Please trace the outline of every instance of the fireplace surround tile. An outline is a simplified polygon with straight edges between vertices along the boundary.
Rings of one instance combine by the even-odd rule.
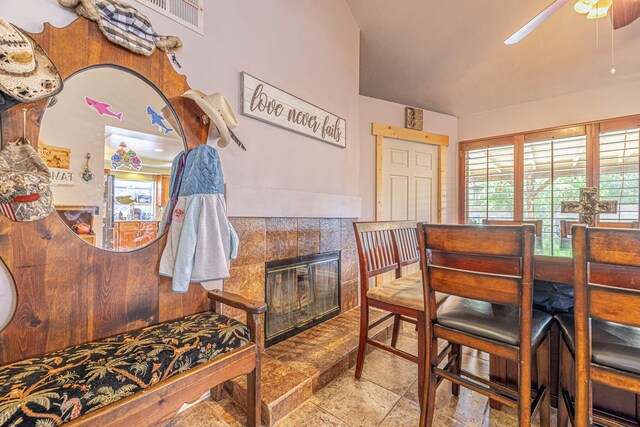
[[[302,256],[320,253],[320,219],[298,219],[298,256]]]
[[[258,301],[265,301],[264,283],[265,271],[265,263],[258,263],[240,267],[233,267],[230,271],[230,278],[225,281],[225,291],[236,293],[244,297]],[[229,307],[225,307],[225,313],[231,317],[239,319],[243,321],[245,317],[244,312]]]
[[[266,262],[270,261],[297,257],[298,241],[298,224],[296,219],[292,218],[268,218],[266,221]]]
[[[359,280],[356,278],[355,280],[347,281],[343,281],[341,291],[341,300],[342,311],[345,312],[351,310],[359,305]]]
[[[341,238],[341,219],[320,219],[320,252],[338,251],[342,249]]]
[[[266,223],[264,218],[229,218],[239,238],[240,243],[237,260],[232,261],[231,266],[236,267],[260,263],[264,263],[266,258]]]
[[[341,220],[341,248],[343,251],[348,250],[357,251],[357,247],[355,237],[355,232],[353,227],[353,223],[357,220],[353,218],[345,218]]]
[[[342,283],[348,282],[354,280],[358,278],[359,268],[357,251],[352,249],[346,249],[341,251],[341,279]]]

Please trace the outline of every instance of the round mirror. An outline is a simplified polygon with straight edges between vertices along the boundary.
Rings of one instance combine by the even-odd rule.
[[[62,220],[78,237],[99,248],[115,251],[131,251],[152,243],[161,237],[160,223],[164,209],[169,199],[169,187],[172,161],[186,147],[179,122],[168,102],[151,83],[131,71],[110,67],[94,67],[75,74],[67,80],[63,91],[50,102],[42,121],[39,142],[39,154],[51,170],[53,199],[58,214]]]
[[[6,327],[12,319],[16,309],[17,301],[17,294],[13,277],[3,261],[0,259],[0,331]]]

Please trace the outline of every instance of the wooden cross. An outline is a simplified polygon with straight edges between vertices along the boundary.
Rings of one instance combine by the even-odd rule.
[[[601,201],[599,197],[599,190],[595,187],[589,187],[580,189],[580,200],[577,202],[561,201],[561,213],[579,213],[579,222],[592,227],[596,226],[597,218],[600,213],[617,213],[617,201]]]

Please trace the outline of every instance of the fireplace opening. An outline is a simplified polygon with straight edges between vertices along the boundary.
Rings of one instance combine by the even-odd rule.
[[[339,314],[340,310],[340,251],[305,256],[291,259],[268,262],[266,266],[265,291],[267,309],[265,323],[265,343],[267,347],[290,337],[329,319]]]

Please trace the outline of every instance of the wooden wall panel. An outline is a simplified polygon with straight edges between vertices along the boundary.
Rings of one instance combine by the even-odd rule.
[[[198,285],[192,285],[187,294],[173,294],[169,280],[158,275],[159,258],[165,243],[164,238],[142,249],[127,253],[113,253],[92,247],[73,234],[54,213],[47,218],[34,223],[15,223],[0,215],[0,256],[14,276],[18,293],[18,306],[13,320],[0,334],[0,365],[30,357],[205,310],[208,306],[206,292]],[[172,105],[181,121],[188,146],[193,147],[206,142],[209,128],[201,122],[202,113],[194,102],[180,97],[189,87],[185,77],[176,73],[166,55],[159,51],[150,57],[137,55],[108,42],[95,24],[81,17],[65,28],[59,29],[46,24],[43,33],[33,35],[48,53],[64,79],[89,66],[113,64],[133,70],[160,88]],[[3,144],[18,139],[22,133],[22,105],[17,105],[3,113],[0,121]],[[46,100],[27,105],[27,137],[36,145]]]

